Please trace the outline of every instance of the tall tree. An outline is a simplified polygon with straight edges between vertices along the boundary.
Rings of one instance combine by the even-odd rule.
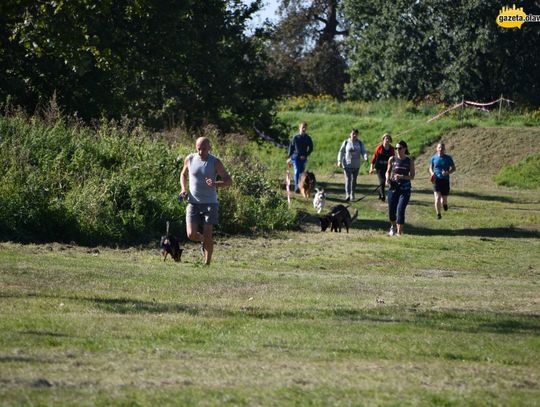
[[[501,5],[479,0],[461,0],[453,3],[442,0],[399,0],[392,2],[381,0],[344,0],[344,12],[351,25],[351,34],[348,38],[350,72],[351,80],[347,87],[347,93],[351,98],[373,99],[384,97],[422,98],[431,95],[436,95],[447,101],[459,100],[462,95],[480,100],[495,98],[501,94],[536,105],[540,104],[539,88],[540,78],[540,60],[523,51],[538,49],[540,42],[540,30],[532,23],[524,24],[521,29],[503,29],[495,23]],[[538,14],[538,10],[533,1],[519,3],[527,13]]]
[[[266,63],[261,45],[256,35],[250,38],[246,34],[246,26],[253,13],[259,9],[261,0],[254,0],[251,5],[244,5],[241,0],[183,0],[51,0],[37,2],[30,0],[6,0],[1,4],[0,53],[0,67],[4,81],[0,90],[1,101],[10,95],[15,102],[30,109],[47,100],[56,91],[60,105],[68,112],[76,112],[84,118],[132,116],[139,117],[156,126],[183,122],[188,125],[212,122],[230,126],[249,126],[261,120],[269,123],[267,100],[273,98],[275,87],[264,78]]]
[[[339,97],[343,96],[343,88],[348,79],[346,72],[346,66],[341,38],[348,33],[345,27],[341,29],[340,0],[282,0],[279,11],[281,17],[276,26],[269,47],[269,52],[273,63],[269,69],[272,76],[287,84],[287,89],[283,93],[296,94],[308,93],[319,94],[323,93]]]

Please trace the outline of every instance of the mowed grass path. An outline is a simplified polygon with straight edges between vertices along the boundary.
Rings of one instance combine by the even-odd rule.
[[[369,193],[375,185],[375,176],[360,176],[360,191],[368,197],[352,205],[361,213],[349,234],[320,233],[311,204],[296,196],[293,205],[304,212],[301,230],[267,236],[247,237],[218,236],[214,262],[210,267],[202,267],[197,245],[186,243],[183,263],[162,262],[156,249],[92,249],[59,244],[37,245],[0,244],[0,405],[491,405],[540,405],[540,300],[539,189],[527,191],[496,187],[488,177],[477,183],[471,173],[456,174],[448,212],[439,220],[435,219],[427,173],[421,168],[407,214],[406,236],[387,237],[386,206]],[[343,197],[340,174],[319,178],[330,194],[328,205],[335,204]]]

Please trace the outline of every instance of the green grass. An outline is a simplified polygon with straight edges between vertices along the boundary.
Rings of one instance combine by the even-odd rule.
[[[156,247],[90,248],[54,243],[45,245],[0,243],[0,406],[62,405],[135,406],[174,405],[276,405],[507,406],[540,405],[540,214],[538,189],[507,188],[491,181],[500,169],[535,153],[538,129],[513,126],[490,128],[473,127],[445,132],[450,123],[439,122],[432,132],[419,132],[407,139],[416,148],[418,173],[407,215],[404,237],[388,237],[386,207],[372,195],[376,177],[362,174],[358,193],[366,198],[351,205],[361,213],[349,234],[321,233],[310,201],[294,196],[292,210],[300,214],[299,230],[261,235],[217,235],[213,265],[202,266],[198,245],[185,242],[183,263],[163,262]],[[328,206],[338,203],[343,194],[342,175],[333,170],[335,151],[351,126],[366,127],[366,143],[375,143],[380,133],[399,122],[376,117],[383,104],[360,118],[344,114],[282,112],[292,123],[307,119],[317,147],[310,164],[317,168],[318,183],[329,193]],[[442,132],[459,170],[452,177],[450,209],[436,220],[426,168],[438,132]],[[285,161],[281,150],[262,145],[257,152],[276,174]]]
[[[424,152],[426,148],[450,131],[462,127],[536,127],[540,125],[538,115],[511,110],[503,107],[500,118],[497,109],[491,112],[486,112],[466,109],[461,120],[459,109],[453,111],[437,120],[427,123],[427,120],[446,109],[445,105],[425,104],[415,105],[411,102],[395,100],[372,102],[347,102],[339,103],[327,97],[312,98],[308,97],[295,97],[282,101],[277,115],[290,129],[291,137],[297,133],[298,123],[302,121],[308,122],[308,133],[313,137],[315,149],[308,162],[308,167],[317,173],[331,173],[341,171],[330,166],[337,162],[337,153],[342,141],[349,136],[351,128],[357,128],[361,131],[359,138],[364,142],[368,151],[369,158],[385,132],[392,133],[395,142],[402,139],[407,142],[412,156],[416,157]],[[262,154],[272,169],[282,171],[286,153],[273,148],[274,154]],[[361,169],[362,174],[368,173],[369,165],[364,164]]]
[[[540,265],[538,191],[513,190],[493,185],[472,188],[466,184],[454,190],[442,221],[435,220],[431,192],[418,180],[408,212],[406,236],[388,238],[385,206],[371,196],[353,205],[360,210],[360,217],[349,234],[319,233],[308,202],[296,198],[292,206],[307,213],[300,231],[257,237],[218,236],[213,266],[202,267],[197,245],[186,243],[183,263],[162,262],[155,248],[120,250],[59,245],[19,245],[5,242],[0,245],[0,405],[410,405],[538,405],[540,382]],[[322,181],[334,201],[341,192],[340,179],[330,178]],[[367,193],[372,187],[373,178],[363,177],[360,192]]]
[[[500,185],[532,189],[540,187],[540,152],[527,157],[514,165],[506,166],[495,176],[495,181]]]

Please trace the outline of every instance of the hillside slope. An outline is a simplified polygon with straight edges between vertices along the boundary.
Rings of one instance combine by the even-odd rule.
[[[465,128],[452,131],[444,135],[440,140],[446,144],[448,154],[452,155],[458,170],[455,176],[462,183],[478,183],[478,179],[482,179],[483,183],[487,182],[492,183],[492,177],[498,173],[504,166],[511,165],[540,150],[540,129],[536,127],[532,128],[522,127],[480,127],[476,128]],[[418,176],[426,175],[430,157],[435,153],[437,142],[425,149],[424,153],[416,159]]]

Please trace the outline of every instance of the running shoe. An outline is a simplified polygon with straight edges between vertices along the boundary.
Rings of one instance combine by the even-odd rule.
[[[388,234],[390,236],[394,236],[396,233],[393,226],[391,226],[391,227]]]
[[[440,213],[437,214],[437,219],[441,219],[442,217]]]
[[[447,204],[443,204],[443,208],[445,212],[446,211],[448,210],[448,205]]]

